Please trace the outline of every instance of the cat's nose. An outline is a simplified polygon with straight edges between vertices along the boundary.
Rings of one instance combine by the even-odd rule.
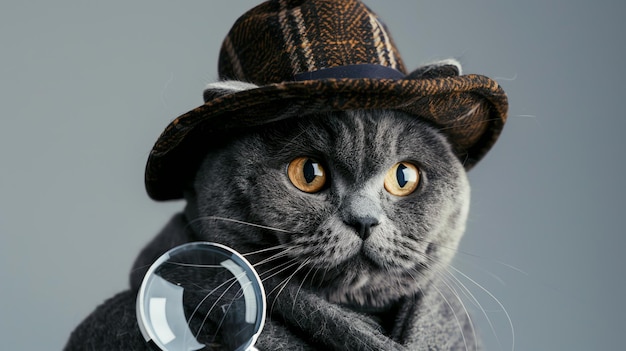
[[[365,240],[370,236],[371,232],[371,228],[379,224],[378,219],[371,217],[356,217],[344,222],[348,225],[356,229],[357,233],[363,239],[361,240]]]

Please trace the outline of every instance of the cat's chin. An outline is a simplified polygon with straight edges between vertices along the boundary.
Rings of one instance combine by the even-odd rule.
[[[419,286],[426,282],[416,279],[417,276],[425,277],[425,272],[412,271],[399,271],[391,272],[363,255],[360,255],[327,272],[327,279],[330,272],[332,278],[325,281],[321,292],[329,302],[346,306],[358,311],[382,312],[402,298],[419,293]]]

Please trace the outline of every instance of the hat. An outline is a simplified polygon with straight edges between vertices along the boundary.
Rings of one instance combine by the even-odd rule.
[[[460,75],[460,65],[452,60],[422,67],[408,73],[386,28],[375,14],[359,0],[270,0],[255,7],[237,20],[223,42],[219,56],[219,82],[209,85],[204,92],[204,104],[180,116],[170,123],[155,143],[147,162],[145,178],[147,192],[155,201],[182,198],[184,184],[195,172],[201,159],[212,146],[226,135],[234,137],[243,130],[291,118],[302,118],[327,111],[390,109],[403,111],[434,124],[450,141],[457,156],[468,170],[480,160],[496,141],[506,120],[508,105],[505,93],[495,80],[479,75]]]

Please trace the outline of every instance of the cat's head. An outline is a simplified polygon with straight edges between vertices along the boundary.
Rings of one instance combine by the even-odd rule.
[[[200,239],[224,243],[244,253],[270,248],[263,255],[269,261],[256,265],[261,277],[276,273],[320,292],[330,301],[365,308],[382,308],[402,297],[419,292],[451,259],[464,230],[469,204],[469,186],[463,166],[444,137],[435,127],[412,116],[393,111],[346,111],[292,119],[247,132],[212,150],[206,155],[186,193],[188,204],[187,212]]]

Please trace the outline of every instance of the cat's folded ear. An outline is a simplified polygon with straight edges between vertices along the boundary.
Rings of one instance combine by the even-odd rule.
[[[242,91],[251,89],[258,88],[258,86],[254,84],[240,81],[231,80],[227,80],[208,84],[205,89],[203,93],[203,98],[205,103],[220,97]]]
[[[460,62],[454,59],[447,59],[445,60],[439,61],[424,65],[409,74],[405,79],[423,79],[436,78],[453,77],[458,76],[462,74],[462,70]]]

